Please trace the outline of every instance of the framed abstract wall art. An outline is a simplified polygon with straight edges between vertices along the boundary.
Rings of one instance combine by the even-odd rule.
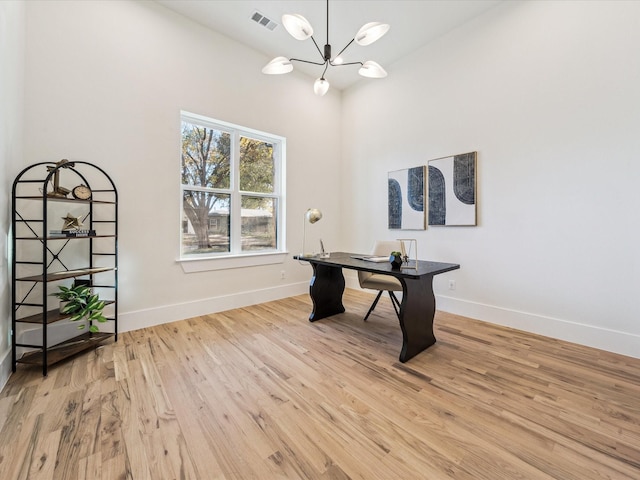
[[[476,225],[476,161],[477,151],[428,161],[428,225],[435,225],[454,226]]]
[[[424,230],[426,227],[426,218],[424,201],[425,193],[425,166],[411,168],[389,172],[388,177],[388,229],[415,230]]]

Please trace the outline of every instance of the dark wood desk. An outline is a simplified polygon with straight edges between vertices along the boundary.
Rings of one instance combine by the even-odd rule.
[[[436,342],[433,330],[433,323],[435,312],[435,299],[432,282],[433,276],[460,268],[461,265],[426,261],[418,261],[418,268],[393,270],[389,262],[377,263],[354,259],[352,253],[334,252],[327,258],[296,256],[296,259],[309,262],[313,268],[313,276],[310,283],[310,294],[313,304],[313,310],[308,320],[313,322],[345,311],[342,301],[345,284],[342,268],[395,276],[400,280],[403,290],[399,319],[403,337],[403,343],[399,359],[404,363]],[[413,260],[410,265],[414,265]]]

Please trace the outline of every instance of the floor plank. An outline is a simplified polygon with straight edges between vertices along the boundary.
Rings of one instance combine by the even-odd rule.
[[[53,366],[45,379],[38,368],[21,365],[0,394],[0,479],[156,480],[161,479],[455,479],[477,480],[520,479],[640,479],[640,360],[444,313],[436,312],[436,344],[403,365],[398,360],[402,337],[390,300],[384,297],[366,324],[362,320],[372,296],[347,289],[344,300],[348,312],[316,322],[307,322],[312,302],[304,295],[121,334],[119,341]]]

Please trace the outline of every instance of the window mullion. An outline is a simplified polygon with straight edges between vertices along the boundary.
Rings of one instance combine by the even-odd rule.
[[[283,155],[282,144],[277,142],[274,145],[273,153],[274,157],[274,193],[276,196],[276,213],[277,217],[276,224],[276,230],[278,233],[276,239],[276,248],[280,250],[284,249],[285,241],[284,242],[285,235],[284,212],[283,208],[284,202],[284,184]]]
[[[241,254],[241,226],[242,222],[241,213],[241,196],[239,192],[240,180],[240,174],[239,170],[240,160],[240,136],[238,132],[233,132],[232,136],[231,159],[231,210],[232,212],[230,222],[231,233],[230,248],[232,254]]]

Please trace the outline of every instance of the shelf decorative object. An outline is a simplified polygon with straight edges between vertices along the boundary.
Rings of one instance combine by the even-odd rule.
[[[78,325],[78,329],[84,329],[89,321],[89,331],[95,333],[100,331],[98,327],[92,321],[103,323],[107,322],[107,318],[102,314],[106,303],[100,299],[99,295],[92,292],[91,288],[85,285],[80,284],[70,287],[59,285],[59,291],[51,294],[59,299],[61,303],[60,313],[64,315],[71,315],[70,321],[84,321]]]
[[[74,216],[69,213],[65,217],[61,217],[64,221],[62,229],[63,231],[67,231],[80,230],[83,224],[79,217]]]
[[[117,287],[118,277],[117,227],[118,223],[118,194],[115,185],[107,173],[99,167],[88,162],[63,160],[56,162],[43,162],[34,164],[21,171],[13,182],[12,205],[11,269],[12,273],[12,367],[15,372],[19,363],[41,366],[44,376],[50,366],[69,357],[95,347],[110,339],[117,341],[118,329]],[[54,328],[54,324],[66,320],[81,321],[82,334],[76,334],[64,328]],[[72,303],[61,310],[50,305],[52,297],[71,296]],[[60,217],[65,221],[60,230],[51,230],[49,224]],[[62,287],[59,282],[72,278],[74,287]]]
[[[89,200],[91,197],[91,189],[87,186],[83,184],[82,184],[73,188],[71,192],[73,197],[76,199],[81,200]]]
[[[49,237],[78,237],[95,236],[97,235],[95,230],[81,229],[77,230],[49,230]]]
[[[60,171],[61,168],[67,168],[74,166],[66,159],[62,159],[54,165],[47,166],[47,171],[54,174],[51,180],[52,186],[52,190],[47,192],[47,196],[51,197],[60,198],[67,198],[67,195],[72,191],[68,189],[59,185]]]

